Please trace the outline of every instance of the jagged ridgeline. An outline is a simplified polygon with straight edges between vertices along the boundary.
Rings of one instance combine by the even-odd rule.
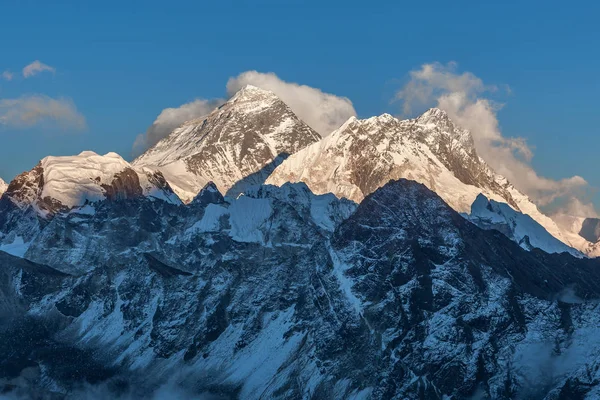
[[[388,115],[362,120],[353,119],[322,139],[272,93],[248,86],[210,115],[184,124],[130,165],[113,152],[102,156],[88,151],[72,157],[49,157],[11,182],[0,200],[0,389],[10,397],[48,399],[77,398],[324,399],[571,399],[600,397],[598,382],[600,263],[573,249],[558,227],[516,189],[478,157],[469,132],[455,126],[445,113],[434,108],[417,119],[401,121]],[[593,238],[596,225],[589,221],[583,234]]]

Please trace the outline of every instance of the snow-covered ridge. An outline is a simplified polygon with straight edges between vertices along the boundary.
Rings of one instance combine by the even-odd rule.
[[[191,201],[208,182],[212,180],[222,194],[232,191],[239,193],[250,184],[261,184],[278,162],[278,156],[287,156],[320,139],[319,135],[295,115],[287,105],[271,92],[252,86],[246,86],[237,93],[226,103],[205,117],[189,121],[183,124],[132,163],[136,167],[145,167],[161,171],[173,189],[185,203]]]
[[[400,120],[388,114],[361,120],[353,117],[332,134],[291,156],[279,166],[267,180],[268,184],[281,185],[287,182],[305,182],[316,194],[333,193],[339,197],[345,197],[359,203],[366,196],[392,179],[404,178],[420,182],[435,192],[456,211],[468,214],[478,195],[483,194],[486,198],[509,205],[514,209],[530,216],[561,242],[570,244],[554,221],[540,212],[534,203],[525,195],[521,193],[503,177],[495,173],[477,154],[470,132],[455,125],[444,111],[432,108],[416,119]]]
[[[133,167],[120,156],[113,152],[103,155],[99,155],[91,151],[85,151],[75,156],[47,156],[34,169],[19,176],[8,187],[7,194],[11,200],[21,208],[32,206],[42,215],[52,214],[62,209],[68,209],[107,199],[115,199],[139,196],[146,196],[159,199],[173,203],[179,203],[179,199],[170,189],[162,177],[152,171]]]

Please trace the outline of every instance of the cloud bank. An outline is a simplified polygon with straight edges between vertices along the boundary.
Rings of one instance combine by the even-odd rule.
[[[55,99],[44,95],[32,95],[13,99],[0,99],[0,126],[4,126],[14,128],[28,128],[43,123],[49,122],[54,123],[65,129],[83,130],[86,126],[86,122],[85,118],[77,109],[75,105],[70,99],[62,98]]]
[[[297,116],[321,135],[326,136],[338,128],[349,118],[357,114],[352,103],[348,98],[326,93],[316,88],[291,82],[286,82],[273,73],[262,73],[255,71],[248,71],[230,79],[227,83],[227,93],[231,96],[248,84],[273,92],[292,109]]]
[[[54,73],[57,72],[55,68],[43,63],[38,60],[36,60],[23,68],[22,73],[24,78],[29,78],[34,76],[42,72],[46,71]]]
[[[583,205],[580,199],[591,189],[588,184],[580,175],[558,180],[546,178],[537,174],[530,164],[533,153],[523,138],[508,138],[503,136],[498,123],[497,112],[503,106],[486,97],[499,90],[496,86],[484,84],[482,80],[470,72],[458,73],[456,63],[451,62],[445,65],[438,63],[424,64],[420,68],[410,72],[410,79],[406,85],[396,93],[396,100],[402,101],[404,114],[409,114],[419,107],[435,106],[446,111],[452,120],[459,125],[471,131],[479,155],[498,173],[504,176],[518,189],[526,194],[540,206],[547,206],[557,201],[575,204],[572,199],[578,199],[578,209],[591,214],[596,214],[591,205]]]
[[[284,102],[288,105],[297,116],[323,136],[327,135],[339,127],[349,118],[356,115],[352,102],[348,99],[323,92],[319,89],[282,80],[273,73],[262,73],[255,71],[248,71],[229,79],[226,86],[227,96],[230,97],[245,86],[250,84],[273,92]],[[177,127],[187,121],[205,116],[227,100],[221,99],[198,99],[174,108],[167,108],[162,111],[145,133],[137,136],[133,146],[132,154],[138,156],[167,136]]]

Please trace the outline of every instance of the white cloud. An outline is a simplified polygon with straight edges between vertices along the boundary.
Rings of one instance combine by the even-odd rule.
[[[297,116],[323,136],[327,136],[342,125],[349,117],[357,115],[352,103],[348,98],[326,93],[317,88],[281,80],[275,73],[262,73],[255,71],[248,71],[230,79],[227,83],[227,92],[230,96],[248,84],[273,92],[284,102],[288,105]]]
[[[599,215],[593,204],[591,202],[583,200],[574,197],[570,197],[565,203],[555,210],[553,214],[558,215],[565,215],[577,217],[592,217],[597,218]]]
[[[13,99],[0,99],[0,126],[5,126],[15,128],[25,128],[47,122],[55,123],[64,128],[80,130],[86,128],[86,122],[84,116],[79,112],[74,104],[71,100],[63,98],[56,99],[43,95],[32,95]]]
[[[133,152],[135,156],[139,155],[149,148],[153,146],[172,132],[176,128],[184,122],[207,115],[224,101],[220,99],[208,100],[202,99],[198,99],[191,102],[187,103],[175,108],[167,108],[162,111],[145,133],[137,136],[133,146]]]
[[[396,99],[403,101],[403,110],[405,114],[412,113],[416,107],[435,106],[446,111],[452,120],[459,125],[471,131],[479,155],[498,173],[504,176],[520,190],[529,196],[540,206],[546,206],[557,200],[567,201],[580,196],[589,189],[589,185],[582,177],[578,176],[559,180],[555,180],[539,176],[529,163],[534,154],[523,138],[507,138],[503,136],[498,123],[497,114],[502,105],[484,97],[497,90],[496,86],[485,85],[482,80],[470,72],[458,73],[456,62],[443,65],[441,63],[423,64],[421,68],[410,72],[410,80],[396,95]]]
[[[27,78],[32,77],[44,71],[48,71],[54,73],[56,72],[56,69],[37,60],[36,60],[23,68],[22,72],[24,77]]]
[[[2,78],[7,81],[11,81],[14,77],[14,74],[11,72],[7,70],[6,69],[3,73],[2,71]]]

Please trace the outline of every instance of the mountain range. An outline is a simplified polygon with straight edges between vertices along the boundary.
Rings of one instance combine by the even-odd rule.
[[[130,164],[114,152],[102,155],[87,151],[73,157],[47,157],[5,186],[0,180],[0,354],[0,390],[17,398],[55,398],[346,399],[431,399],[488,398],[591,399],[600,396],[599,324],[600,262],[594,257],[600,233],[600,221],[563,216],[555,222],[479,157],[470,133],[456,125],[443,110],[432,109],[415,119],[401,120],[387,114],[363,120],[354,117],[323,139],[273,93],[249,85],[207,116],[186,122]]]

